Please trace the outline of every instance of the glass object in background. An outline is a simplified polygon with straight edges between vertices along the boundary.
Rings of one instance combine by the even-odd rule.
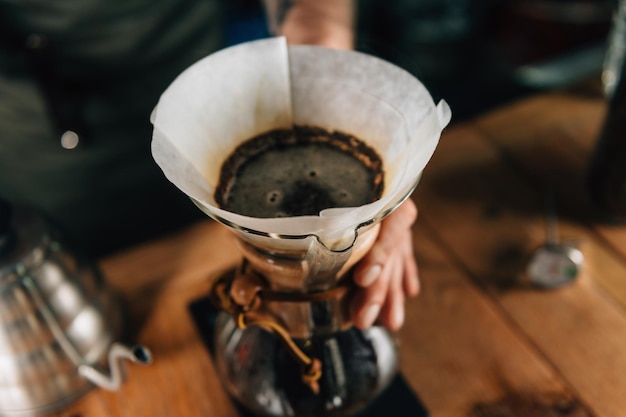
[[[626,0],[619,0],[614,14],[613,23],[607,47],[602,77],[603,88],[609,105],[603,127],[591,159],[588,174],[588,190],[593,203],[600,210],[602,215],[608,216],[613,220],[626,220],[626,83],[624,79],[624,57],[626,45]]]
[[[624,55],[626,47],[626,0],[619,0],[613,16],[613,24],[609,35],[602,74],[602,83],[606,97],[612,97],[619,79],[624,59]]]
[[[609,100],[609,106],[601,133],[592,157],[588,174],[588,187],[592,201],[602,214],[610,216],[616,220],[626,220],[626,81],[624,77],[624,66],[622,65],[616,78],[617,82],[613,93]]]

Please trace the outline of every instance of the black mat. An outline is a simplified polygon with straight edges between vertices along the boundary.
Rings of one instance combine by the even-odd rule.
[[[397,374],[387,389],[379,395],[373,403],[369,405],[367,409],[352,417],[379,417],[387,415],[397,417],[428,417],[428,413],[419,399],[409,386],[401,374]],[[212,355],[213,347],[213,340],[215,320],[217,316],[217,312],[208,298],[202,298],[192,302],[189,306],[189,310],[193,318],[197,329],[210,354]],[[241,417],[254,417],[254,415],[243,409],[239,409]]]

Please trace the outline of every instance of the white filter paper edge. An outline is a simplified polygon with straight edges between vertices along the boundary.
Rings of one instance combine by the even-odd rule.
[[[358,226],[393,208],[411,190],[436,148],[441,132],[450,120],[450,109],[443,100],[436,106],[423,84],[407,72],[385,61],[359,52],[334,50],[315,46],[288,46],[282,37],[246,43],[222,50],[203,59],[181,74],[163,94],[151,118],[154,126],[152,149],[153,157],[168,179],[188,195],[209,215],[223,222],[270,236],[286,235],[295,236],[315,235],[328,247],[336,247],[336,242],[351,238]],[[314,125],[355,135],[374,147],[384,159],[386,180],[385,192],[380,200],[357,208],[335,208],[322,211],[319,216],[308,216],[262,219],[239,215],[218,208],[213,196],[222,162],[242,141],[275,128],[290,128],[294,124]]]

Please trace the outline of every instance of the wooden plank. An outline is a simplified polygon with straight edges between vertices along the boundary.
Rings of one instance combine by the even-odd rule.
[[[476,126],[518,166],[537,183],[548,183],[558,196],[560,211],[564,215],[591,226],[611,245],[612,249],[626,259],[626,228],[622,225],[608,222],[600,217],[589,201],[586,180],[588,165],[602,128],[607,108],[606,100],[599,96],[580,96],[573,93],[562,92],[537,97],[497,111],[477,120]]]
[[[478,413],[491,408],[501,408],[513,400],[538,407],[546,414],[566,405],[587,415],[562,380],[536,350],[517,334],[499,314],[492,301],[477,290],[432,241],[426,229],[417,228],[415,240],[420,261],[423,284],[422,296],[410,303],[407,309],[407,324],[400,335],[402,350],[402,369],[411,385],[425,402],[433,417],[452,417],[488,415]],[[136,337],[155,352],[155,367],[131,367],[128,381],[119,393],[109,393],[99,390],[93,392],[71,409],[86,416],[177,415],[193,416],[210,415],[229,416],[233,412],[214,371],[213,366],[190,325],[186,311],[187,301],[205,293],[208,286],[207,275],[237,262],[237,252],[226,243],[228,236],[222,229],[199,225],[185,233],[120,255],[104,262],[103,267],[113,285],[138,300],[147,296],[148,301],[131,306],[132,314],[141,330]]]
[[[536,98],[511,108],[511,117],[507,123],[508,111],[498,111],[477,121],[476,126],[486,138],[505,154],[527,179],[539,187],[549,187],[556,196],[557,210],[563,224],[561,228],[565,239],[578,240],[590,231],[585,227],[589,226],[598,233],[590,233],[585,250],[591,252],[587,264],[598,281],[626,307],[626,284],[619,263],[626,264],[626,227],[616,224],[610,225],[602,222],[589,200],[585,181],[589,156],[594,147],[603,117],[604,101],[600,99],[579,98],[569,95],[555,94]],[[526,118],[527,130],[514,129],[516,122],[510,123],[522,109]],[[620,255],[621,259],[605,255],[606,247],[607,243],[611,249]],[[537,123],[530,122],[534,115],[538,119]]]
[[[528,341],[519,335],[501,315],[498,307],[469,281],[467,276],[448,258],[436,242],[431,239],[432,233],[419,220],[414,239],[419,264],[422,287],[420,296],[407,304],[406,324],[399,333],[402,372],[433,417],[489,416],[488,410],[504,410],[508,406],[515,407],[518,413],[523,406],[535,410],[535,417],[552,415],[565,404],[572,410],[578,410],[580,417],[589,415],[576,400],[561,378]]]
[[[80,415],[92,417],[152,415],[167,416],[236,416],[235,412],[218,380],[213,366],[192,325],[187,310],[188,302],[206,293],[209,285],[208,276],[237,262],[239,258],[223,226],[208,223],[198,225],[178,235],[125,252],[104,261],[102,267],[111,285],[121,291],[130,303],[130,318],[137,331],[135,339],[151,348],[155,357],[155,365],[146,367],[130,366],[128,379],[120,391],[112,393],[97,389],[59,415],[65,417]],[[402,369],[410,383],[424,400],[434,417],[487,415],[476,414],[492,407],[503,407],[514,398],[549,411],[566,404],[573,409],[582,410],[562,380],[529,343],[518,335],[499,314],[492,301],[475,288],[429,237],[429,230],[419,227],[416,232],[415,241],[420,262],[423,284],[422,296],[407,306],[407,324],[400,335],[402,350]]]
[[[502,154],[485,139],[483,134],[470,126],[458,126],[445,134],[433,159],[427,168],[417,193],[421,219],[437,234],[458,261],[474,278],[480,287],[494,298],[511,319],[550,361],[573,387],[576,393],[595,415],[611,417],[618,415],[626,408],[626,397],[623,392],[626,382],[626,341],[622,336],[626,330],[624,311],[597,283],[597,276],[586,270],[575,284],[558,290],[544,291],[532,288],[524,281],[526,264],[534,249],[545,241],[545,229],[541,191],[515,172]],[[532,132],[533,117],[510,120],[509,132]],[[606,255],[611,256],[595,239],[591,231],[578,237]],[[616,260],[612,265],[619,268],[618,273],[625,275],[626,269]]]
[[[478,128],[489,127],[493,129],[497,129],[497,133],[505,137],[513,137],[520,136],[531,140],[536,132],[551,132],[559,135],[566,134],[586,156],[594,146],[603,123],[607,108],[606,100],[602,96],[595,94],[579,94],[575,92],[561,91],[527,98],[481,116],[474,121]]]

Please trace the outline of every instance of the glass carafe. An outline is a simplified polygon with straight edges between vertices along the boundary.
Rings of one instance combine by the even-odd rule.
[[[231,395],[246,408],[260,416],[349,416],[367,405],[387,386],[396,372],[398,361],[395,339],[385,328],[376,326],[361,331],[352,325],[348,312],[353,286],[350,268],[370,249],[378,234],[380,220],[401,202],[403,197],[390,209],[346,232],[342,243],[330,248],[316,235],[275,235],[239,227],[231,223],[226,223],[234,232],[244,260],[239,267],[224,274],[217,279],[212,292],[214,303],[223,310],[216,323],[215,346],[216,365],[221,378]],[[206,208],[202,210],[220,222],[224,220]]]

